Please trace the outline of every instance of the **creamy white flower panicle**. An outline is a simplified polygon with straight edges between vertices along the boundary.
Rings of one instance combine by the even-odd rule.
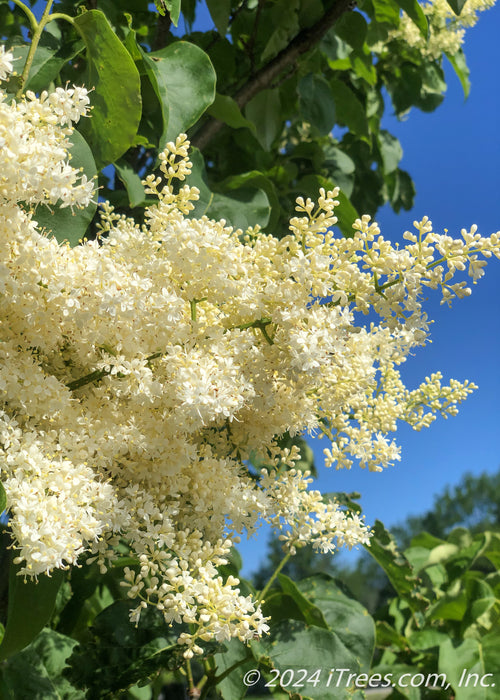
[[[424,37],[417,26],[406,13],[402,14],[399,27],[391,32],[390,37],[403,41],[413,48],[417,49],[425,57],[436,60],[444,53],[454,56],[460,49],[464,40],[466,29],[474,26],[478,20],[478,14],[494,6],[496,0],[467,0],[459,15],[455,14],[447,0],[431,0],[422,4],[422,8],[429,22],[429,37]]]
[[[37,230],[29,204],[40,202],[85,205],[93,192],[68,165],[68,126],[86,111],[87,95],[82,89],[72,88],[0,105],[2,180],[0,187],[0,475],[8,496],[9,521],[23,575],[36,576],[86,560],[96,561],[104,573],[125,541],[137,563],[125,570],[123,583],[135,603],[131,618],[137,621],[145,605],[156,605],[166,620],[191,624],[181,638],[187,659],[200,651],[204,641],[237,638],[244,641],[267,630],[259,605],[241,592],[236,577],[223,578],[218,571],[241,534],[266,521],[276,527],[288,552],[310,543],[320,552],[368,541],[369,532],[362,520],[309,488],[310,478],[297,470],[298,449],[281,450],[277,441],[284,433],[319,432],[331,442],[325,452],[327,464],[348,468],[355,461],[375,471],[399,459],[399,449],[390,436],[402,420],[419,430],[439,414],[452,415],[474,385],[453,381],[446,386],[437,372],[411,392],[403,385],[397,368],[416,346],[425,344],[429,322],[420,304],[425,287],[441,290],[444,302],[471,291],[453,275],[467,268],[474,284],[483,271],[480,256],[500,255],[500,235],[483,238],[474,229],[457,239],[434,233],[428,219],[417,222],[404,250],[390,244],[367,216],[355,222],[350,240],[333,234],[337,191],[321,191],[318,204],[300,199],[288,235],[279,240],[256,229],[241,233],[216,220],[187,218],[198,191],[184,184],[175,195],[173,181],[189,176],[188,141],[181,135],[160,157],[162,177],[149,176],[145,183],[158,202],[147,209],[144,227],[114,213],[109,203],[103,206],[100,238],[70,249]],[[367,325],[364,315],[374,309],[380,322]],[[268,466],[256,474],[249,462]]]
[[[21,101],[9,101],[6,94],[0,89],[0,147],[2,154],[2,175],[0,179],[0,200],[2,204],[22,202],[26,205],[35,205],[40,203],[55,204],[59,201],[59,207],[80,207],[88,205],[94,191],[94,185],[78,170],[70,166],[68,156],[69,138],[73,131],[72,124],[87,114],[89,100],[85,87],[59,88],[49,95],[45,90],[39,97],[29,90]],[[0,79],[4,78],[11,65],[12,54],[0,52]]]

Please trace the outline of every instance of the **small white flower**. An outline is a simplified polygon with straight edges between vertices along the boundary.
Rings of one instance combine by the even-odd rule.
[[[0,45],[0,80],[4,80],[12,73],[13,69],[13,62],[14,58],[12,52],[4,50],[6,46]]]

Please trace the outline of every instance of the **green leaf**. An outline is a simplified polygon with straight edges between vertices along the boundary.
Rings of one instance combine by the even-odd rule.
[[[37,221],[39,229],[45,229],[53,235],[60,244],[67,240],[73,246],[79,244],[84,237],[88,227],[96,212],[97,206],[96,202],[91,202],[88,206],[82,209],[68,207],[62,208],[58,205],[50,208],[43,204],[37,205],[32,218]],[[75,168],[81,168],[89,181],[96,176],[97,171],[92,152],[86,141],[76,129],[69,138],[71,145],[69,152],[71,156],[71,165]]]
[[[368,26],[366,21],[361,13],[357,11],[351,12],[344,12],[335,24],[335,34],[341,39],[355,49],[360,49],[363,45],[366,37]]]
[[[275,230],[279,220],[281,208],[276,189],[272,181],[267,177],[258,171],[252,171],[239,174],[226,179],[221,184],[225,191],[230,191],[244,187],[251,186],[263,190],[266,194],[271,208],[268,221],[266,224],[266,232],[273,233]]]
[[[343,235],[348,238],[354,236],[354,231],[352,227],[356,219],[358,219],[359,215],[349,199],[343,191],[341,190],[337,196],[337,200],[339,201],[339,206],[334,210],[338,220],[337,225],[340,229]]]
[[[54,609],[56,597],[64,577],[63,572],[59,569],[54,570],[50,577],[44,574],[39,577],[37,582],[32,579],[24,580],[24,576],[17,575],[21,566],[10,563],[7,621],[4,636],[0,648],[0,662],[6,659],[30,644],[50,619]]]
[[[254,124],[243,116],[236,102],[232,97],[225,95],[221,95],[217,93],[214,101],[208,109],[208,113],[215,118],[225,123],[233,129],[244,128],[248,128],[256,135],[256,129]]]
[[[415,571],[417,573],[424,569],[435,565],[447,560],[458,551],[457,546],[449,543],[442,543],[429,550],[428,548],[419,546],[413,546],[405,550],[404,554],[411,564]]]
[[[269,222],[271,209],[269,198],[265,191],[266,187],[261,179],[263,177],[261,173],[251,173],[229,179],[224,183],[232,194],[213,193],[208,186],[203,156],[197,149],[193,148],[190,153],[190,159],[193,164],[192,174],[189,178],[189,185],[197,187],[201,192],[193,210],[189,214],[190,218],[199,218],[204,215],[216,220],[223,218],[232,226],[244,230],[251,226],[258,224],[263,227]],[[240,187],[240,183],[247,186]]]
[[[340,187],[343,194],[347,197],[351,195],[353,188],[355,165],[353,160],[342,150],[332,144],[327,144],[324,148],[325,157],[324,166],[327,169],[329,177],[336,186]],[[351,225],[357,217],[356,214],[350,223]]]
[[[396,1],[394,0],[372,0],[374,14],[375,24],[382,24],[386,23],[395,27],[399,26],[400,18],[400,10]],[[370,23],[369,32],[372,23]]]
[[[428,549],[432,549],[437,546],[444,543],[444,540],[434,536],[427,532],[421,532],[411,539],[411,546],[420,547],[424,547]]]
[[[44,628],[27,648],[11,657],[3,665],[0,672],[0,679],[10,691],[1,697],[7,700],[17,700],[17,698],[29,698],[33,700],[82,700],[86,697],[85,692],[74,687],[68,679],[64,677],[63,672],[66,666],[66,662],[77,642],[50,629]]]
[[[317,574],[297,582],[297,587],[308,600],[321,611],[329,628],[341,641],[344,646],[355,658],[361,670],[366,671],[370,668],[375,642],[375,626],[372,618],[361,604],[343,592],[333,577],[326,574]]]
[[[469,545],[460,545],[457,552],[451,557],[447,563],[447,570],[450,581],[459,577],[472,566],[475,561],[486,551],[490,540],[490,533],[486,532],[477,534]]]
[[[271,34],[261,53],[260,58],[262,62],[267,62],[288,45],[291,39],[297,35],[300,29],[298,15],[299,8],[300,4],[300,0],[275,0],[269,19],[269,23],[271,28]]]
[[[350,65],[349,55],[351,54],[352,48],[344,41],[337,36],[335,31],[335,27],[333,27],[324,36],[320,43],[320,49],[327,57],[331,62],[344,61],[346,62],[346,67]]]
[[[480,579],[476,578],[477,572],[471,572],[465,576],[468,600],[468,608],[464,620],[464,625],[468,626],[474,623],[485,615],[497,602],[494,592],[487,582]]]
[[[465,589],[461,586],[461,582],[457,581],[455,585],[443,596],[430,606],[425,616],[430,620],[462,620],[467,610],[468,602],[468,598]]]
[[[485,549],[481,554],[489,559],[494,566],[498,572],[500,569],[500,533],[486,532],[488,533],[484,533],[487,538],[487,545]]]
[[[232,192],[230,196],[219,193],[214,193],[212,200],[207,210],[207,216],[216,220],[225,219],[233,228],[245,230],[252,226],[259,225],[264,228],[269,221],[270,211],[269,199],[264,191],[260,189],[250,188],[241,188]]]
[[[177,28],[180,13],[181,9],[181,0],[155,0],[155,4],[156,8],[160,15],[165,16],[166,12],[168,12],[173,23]]]
[[[416,630],[411,633],[408,638],[408,642],[412,649],[418,651],[427,650],[439,646],[444,641],[449,638],[449,635],[434,629],[425,629],[423,630]]]
[[[324,12],[324,8],[321,0],[301,0],[299,11],[299,22],[301,28],[310,27],[319,20],[320,20]]]
[[[299,607],[298,603],[289,595],[276,590],[272,589],[266,596],[263,606],[264,615],[272,620],[272,624],[274,625],[283,620],[293,619],[305,622],[304,616]]]
[[[207,6],[213,21],[220,35],[225,37],[227,31],[231,10],[231,0],[207,0]]]
[[[223,697],[231,700],[242,700],[245,696],[247,692],[247,687],[245,686],[244,677],[246,673],[254,668],[255,662],[251,650],[244,644],[235,638],[230,641],[225,643],[226,651],[214,655],[214,659],[216,666],[216,675],[220,675],[237,663],[240,663],[230,674],[217,684],[217,687]]]
[[[154,75],[154,86],[164,114],[164,132],[160,139],[160,151],[168,141],[174,141],[180,133],[185,133],[189,127],[193,126],[215,99],[216,74],[208,55],[193,43],[178,41],[161,50],[144,55],[145,66],[150,78]],[[168,120],[166,116],[165,104],[168,104]]]
[[[257,662],[265,669],[277,668],[281,673],[278,681],[272,673],[271,690],[275,688],[279,690],[279,679],[287,692],[301,693],[300,696],[317,700],[339,700],[350,697],[354,686],[353,682],[347,683],[348,672],[357,674],[361,671],[356,655],[356,650],[347,648],[336,632],[308,625],[301,621],[285,620],[272,627],[269,635],[258,642],[252,642],[251,647]],[[312,673],[317,669],[321,669],[320,674],[313,680]],[[337,669],[346,669],[340,677]],[[334,669],[331,673],[333,658],[335,662]]]
[[[0,515],[4,512],[7,506],[7,496],[3,485],[0,481]]]
[[[376,646],[382,648],[388,647],[393,648],[395,647],[406,652],[408,649],[408,640],[385,621],[378,620],[376,623]]]
[[[189,177],[189,185],[197,187],[199,191],[199,198],[194,203],[194,209],[188,213],[189,218],[197,219],[205,215],[212,201],[214,196],[208,185],[204,159],[200,151],[196,148],[192,147],[189,155],[192,166],[192,171]]]
[[[185,647],[176,643],[181,630],[178,625],[169,626],[165,622],[161,613],[152,607],[143,610],[137,627],[129,620],[129,612],[133,602],[129,600],[122,600],[114,603],[97,616],[89,633],[89,639],[77,647],[68,661],[70,668],[67,672],[68,676],[77,687],[87,687],[89,697],[102,697],[123,690],[161,670],[173,670],[179,668],[185,661],[183,654]],[[203,644],[208,650],[215,645]]]
[[[377,72],[375,67],[372,63],[372,59],[371,54],[367,55],[363,52],[353,52],[350,57],[352,67],[355,74],[367,82],[370,86],[375,86],[377,82]]]
[[[123,159],[121,159],[115,163],[115,168],[118,176],[125,186],[129,199],[130,207],[135,207],[144,203],[146,198],[145,190],[140,177],[129,163]]]
[[[168,89],[165,71],[161,70],[164,64],[152,61],[149,56],[142,48],[138,47],[142,55],[142,65],[145,73],[141,80],[141,93],[143,105],[143,112],[139,130],[141,134],[149,141],[158,144],[160,152],[167,143],[167,133],[170,113]]]
[[[30,90],[36,92],[40,92],[49,88],[51,82],[55,80],[64,65],[78,54],[83,48],[85,44],[80,40],[65,43],[59,47],[46,46],[40,43],[36,49],[30,69],[27,81],[24,88],[25,91]],[[29,45],[23,44],[24,45],[13,46],[12,49],[16,66],[23,66],[26,60],[29,49]]]
[[[329,627],[320,609],[309,601],[307,597],[303,595],[298,586],[287,576],[279,573],[278,578],[282,590],[294,600],[301,612],[306,623],[320,628],[328,629]]]
[[[390,697],[400,699],[405,696],[410,700],[418,700],[422,697],[418,688],[411,687],[410,682],[413,677],[418,673],[419,667],[414,665],[407,665],[406,663],[392,662],[387,663],[383,662],[376,666],[371,673],[371,677],[380,676],[383,683],[379,686],[383,694],[380,694],[375,690],[372,697],[376,700],[382,700]],[[434,694],[427,697],[433,698]]]
[[[382,129],[379,133],[377,139],[383,165],[384,173],[390,173],[397,169],[397,167],[403,155],[403,151],[399,140],[387,131]]]
[[[427,39],[429,32],[429,27],[427,18],[418,0],[395,0],[399,6],[410,18],[415,24],[424,38]]]
[[[440,105],[444,98],[444,93],[447,87],[442,68],[436,63],[431,63],[427,62],[417,72],[417,76],[410,76],[408,88],[410,91],[415,89],[420,81],[420,87],[418,93],[414,92],[411,96],[411,104],[413,104],[425,112],[429,112],[433,111]],[[408,68],[410,72],[413,70]]]
[[[299,102],[299,110],[302,118],[316,128],[320,135],[326,135],[332,130],[335,123],[336,114],[335,107],[335,101],[329,84],[327,80],[321,76],[310,73],[301,79],[298,84]]]
[[[385,184],[387,185],[390,202],[395,212],[398,213],[401,209],[410,210],[413,206],[415,196],[416,192],[414,183],[409,174],[405,171],[399,168],[385,176]]]
[[[368,123],[363,105],[351,89],[344,83],[341,80],[335,79],[330,82],[331,89],[335,101],[337,117],[337,122],[341,125],[347,126],[353,133],[363,137],[368,137],[369,130]]]
[[[181,9],[181,0],[156,0],[156,5],[164,5],[169,13],[173,24],[177,27]]]
[[[78,15],[74,20],[75,25],[82,36],[87,48],[88,70],[87,86],[94,88],[91,97],[93,107],[92,118],[83,122],[81,130],[92,148],[99,168],[117,160],[134,142],[142,112],[139,74],[134,62],[129,53],[115,34],[106,17],[101,11],[93,10]]]
[[[258,140],[264,150],[269,151],[274,141],[281,131],[283,122],[279,92],[276,90],[267,89],[260,92],[247,104],[245,111],[246,116],[255,126]]]
[[[448,59],[461,83],[465,99],[467,99],[469,95],[471,86],[469,78],[470,71],[467,65],[465,55],[462,49],[459,49],[458,52],[453,55],[447,53],[445,54]]]
[[[422,610],[427,606],[427,601],[420,592],[420,581],[416,576],[413,569],[403,553],[398,550],[396,542],[380,521],[377,519],[372,530],[373,535],[370,541],[370,545],[365,547],[372,556],[380,565],[386,573],[391,583],[399,596],[406,601],[412,610],[417,611]]]
[[[421,71],[415,66],[405,62],[401,67],[399,74],[393,74],[389,72],[386,74],[387,88],[391,96],[396,115],[400,115],[409,109],[412,105],[416,105],[419,99],[422,88],[422,82]]]
[[[448,4],[456,15],[459,16],[467,0],[447,0]]]
[[[109,591],[103,580],[103,576],[95,562],[91,566],[84,561],[82,567],[72,567],[68,576],[68,581],[71,587],[72,596],[61,612],[57,627],[60,632],[79,640],[79,627],[86,631],[88,627],[102,610],[113,602],[109,600]]]
[[[500,648],[500,634],[495,631],[479,639],[467,638],[461,643],[457,645],[452,639],[447,639],[439,647],[439,672],[445,673],[448,681],[454,689],[456,700],[497,700],[500,696],[500,685],[497,681],[500,677],[500,656],[498,652]]]

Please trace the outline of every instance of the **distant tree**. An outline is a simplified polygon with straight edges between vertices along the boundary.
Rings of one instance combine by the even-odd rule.
[[[409,517],[402,525],[392,528],[392,533],[403,547],[408,546],[412,538],[420,532],[425,531],[439,538],[444,538],[454,527],[466,527],[473,533],[487,530],[500,531],[500,470],[493,474],[483,473],[477,476],[470,473],[466,473],[458,485],[446,488],[443,492],[435,497],[434,504],[432,508],[422,515]]]

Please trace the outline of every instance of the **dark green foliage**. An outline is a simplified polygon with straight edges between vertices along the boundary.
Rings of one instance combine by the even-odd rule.
[[[77,687],[86,689],[86,697],[90,699],[112,697],[117,691],[124,690],[138,682],[146,679],[163,669],[174,670],[180,667],[184,662],[182,654],[185,649],[177,644],[176,640],[181,631],[177,626],[171,627],[166,625],[161,614],[151,607],[143,611],[137,628],[129,619],[129,612],[133,601],[127,600],[115,602],[96,617],[90,631],[91,638],[77,647],[68,661],[69,668],[66,674]]]
[[[205,179],[205,206],[198,207],[195,215],[226,216],[232,221],[244,209],[236,225],[266,224],[275,235],[284,235],[298,194],[316,196],[318,187],[342,187],[339,228],[349,235],[353,218],[359,213],[373,213],[388,200],[396,211],[412,207],[414,188],[410,175],[397,168],[402,152],[394,137],[380,129],[387,89],[397,115],[415,106],[427,111],[437,107],[446,88],[440,62],[424,59],[419,53],[393,41],[382,54],[371,51],[399,21],[399,7],[405,10],[425,35],[428,25],[417,0],[364,0],[359,10],[347,10],[347,0],[335,5],[329,0],[269,0],[251,3],[228,0],[204,3],[173,0],[158,3],[156,13],[145,0],[129,0],[118,4],[103,0],[73,3],[63,0],[55,6],[58,12],[76,15],[74,25],[60,19],[47,25],[35,55],[26,87],[37,91],[68,82],[92,86],[93,116],[78,127],[91,147],[98,168],[115,162],[118,177],[110,190],[107,177],[100,175],[101,195],[110,199],[119,209],[140,219],[145,201],[140,178],[155,165],[156,156],[166,143],[186,129],[199,152],[193,180]],[[16,7],[2,25],[7,45],[14,45],[17,57],[27,56],[28,47],[20,25],[28,21]],[[65,235],[72,243],[91,231],[92,209],[78,218],[78,233]],[[467,70],[462,53],[449,58],[467,91]],[[69,226],[66,221],[53,222],[54,233],[60,240]],[[191,32],[190,27],[203,15],[203,31]],[[15,93],[20,80],[13,77],[8,88]]]
[[[36,580],[26,578],[19,574],[20,567],[11,562],[9,575],[8,598],[8,605],[5,630],[0,646],[0,661],[4,660],[21,650],[29,644],[49,621],[53,613],[57,594],[62,582],[64,575],[61,570],[54,571],[50,577],[43,574]]]
[[[83,700],[86,696],[83,690],[75,687],[63,674],[67,660],[76,644],[75,640],[57,633],[53,629],[44,628],[32,643],[22,651],[9,659],[0,670],[0,697],[4,700],[17,700],[21,698],[29,698],[33,700]]]

